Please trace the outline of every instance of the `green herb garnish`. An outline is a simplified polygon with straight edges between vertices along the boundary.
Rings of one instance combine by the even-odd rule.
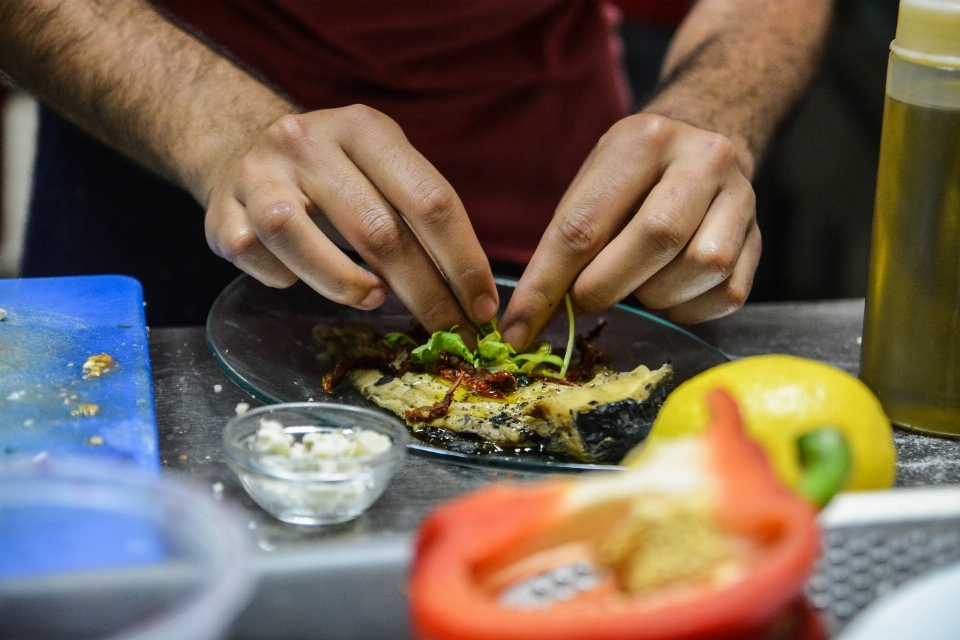
[[[429,364],[439,361],[439,355],[441,351],[460,358],[472,364],[477,361],[472,351],[468,349],[461,336],[454,331],[457,327],[453,327],[451,331],[439,331],[432,334],[426,343],[413,349],[410,354],[410,361],[417,364]]]
[[[569,293],[565,293],[564,299],[567,313],[568,323],[568,338],[564,357],[560,373],[560,377],[565,377],[568,370],[572,355],[575,339],[575,330],[574,315],[572,305],[572,301]]]
[[[509,344],[502,341],[502,337],[498,330],[496,318],[478,327],[478,347],[472,351],[468,348],[454,326],[450,331],[439,331],[432,334],[426,343],[415,347],[410,353],[410,361],[415,364],[430,364],[440,361],[440,351],[457,357],[475,366],[481,366],[491,371],[505,370],[512,373],[536,373],[562,379],[568,370],[573,351],[575,332],[573,309],[569,294],[565,294],[569,330],[566,351],[563,358],[555,354],[549,342],[543,341],[534,343],[526,352],[519,353]],[[396,347],[416,344],[412,338],[402,333],[391,333],[384,336],[390,346]]]

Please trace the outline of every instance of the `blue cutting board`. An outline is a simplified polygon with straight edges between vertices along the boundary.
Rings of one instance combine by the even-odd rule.
[[[159,473],[160,465],[142,288],[138,281],[126,276],[102,275],[46,278],[0,279],[0,307],[7,315],[0,323],[0,456],[48,454],[77,454],[119,458],[151,473]],[[83,378],[83,365],[90,356],[108,353],[119,366],[99,377]],[[82,404],[97,406],[99,413],[85,416],[71,415]]]
[[[138,280],[123,276],[106,275],[49,278],[0,280],[0,307],[6,314],[0,322],[0,463],[46,454],[52,460],[82,456],[105,471],[120,464],[154,476],[159,475],[160,463],[142,289]],[[162,560],[166,555],[162,536],[154,523],[130,511],[131,505],[87,503],[64,494],[43,502],[18,505],[8,497],[0,514],[0,579],[148,564]],[[117,366],[99,377],[83,377],[83,366],[89,357],[107,353]],[[80,405],[96,405],[96,415],[73,415]],[[82,484],[73,493],[83,493]]]

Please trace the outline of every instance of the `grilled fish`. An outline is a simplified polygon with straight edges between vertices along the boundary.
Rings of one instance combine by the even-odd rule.
[[[443,414],[426,421],[410,421],[410,412],[420,408],[435,406],[450,394],[452,382],[433,373],[408,371],[399,375],[385,375],[381,369],[357,368],[347,371],[346,377],[361,394],[383,408],[407,420],[413,436],[434,445],[466,453],[542,452],[561,460],[614,464],[647,435],[657,412],[670,386],[672,366],[665,364],[653,370],[642,364],[631,371],[617,372],[603,365],[595,366],[590,380],[576,386],[542,377],[518,376],[518,387],[502,398],[486,397],[462,386],[454,390],[449,406]],[[372,353],[369,331],[326,328],[314,332],[318,340],[329,344],[333,335],[338,343],[330,348],[339,358]]]

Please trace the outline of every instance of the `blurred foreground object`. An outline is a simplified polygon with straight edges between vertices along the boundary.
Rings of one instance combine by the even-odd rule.
[[[114,640],[210,640],[220,638],[253,594],[252,554],[245,527],[237,515],[191,484],[100,457],[61,457],[40,455],[30,459],[7,458],[0,463],[0,637],[50,640],[109,637]]]
[[[815,510],[778,481],[760,447],[744,436],[737,405],[729,393],[716,389],[708,396],[713,424],[706,434],[650,445],[628,471],[551,480],[530,485],[496,485],[438,508],[420,528],[410,582],[411,611],[416,635],[424,639],[618,639],[750,638],[769,631],[774,621],[793,634],[802,623],[795,617],[785,623],[780,616],[797,602],[818,553],[820,539]]]

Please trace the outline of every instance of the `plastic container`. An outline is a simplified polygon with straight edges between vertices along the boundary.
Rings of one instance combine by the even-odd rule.
[[[303,525],[320,525],[346,522],[359,516],[379,498],[404,460],[409,437],[404,423],[387,414],[354,406],[323,403],[288,403],[261,407],[231,419],[224,431],[224,444],[227,460],[247,492],[264,510],[284,522]],[[258,431],[273,425],[282,431],[280,437],[301,446],[300,455],[290,455],[282,443],[272,450],[255,450]],[[302,448],[305,440],[325,436],[336,437],[341,445],[331,444],[322,455],[303,454]],[[367,436],[380,442],[385,448],[373,454],[349,443]]]
[[[246,529],[237,514],[211,497],[209,491],[170,476],[162,476],[99,459],[40,457],[30,460],[6,460],[0,463],[0,637],[50,640],[90,638],[121,640],[210,640],[222,637],[252,595],[255,580],[251,562],[254,551]]]
[[[924,433],[960,437],[960,0],[902,0],[889,61],[859,376],[875,392],[893,424]]]

